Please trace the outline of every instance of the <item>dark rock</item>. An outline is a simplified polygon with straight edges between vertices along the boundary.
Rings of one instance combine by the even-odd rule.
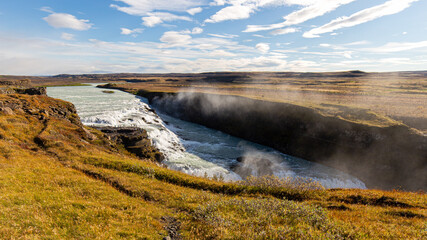
[[[33,87],[31,88],[19,88],[15,89],[15,92],[19,94],[36,95],[41,95],[46,96],[47,94],[46,88],[44,87]]]
[[[114,94],[115,92],[114,91],[104,90],[101,92],[109,94]]]
[[[110,140],[119,144],[123,145],[129,152],[133,153],[139,157],[152,160],[153,161],[160,162],[164,160],[164,157],[162,153],[152,145],[151,140],[149,139],[146,131],[140,128],[132,127],[94,127],[104,133],[108,136]]]

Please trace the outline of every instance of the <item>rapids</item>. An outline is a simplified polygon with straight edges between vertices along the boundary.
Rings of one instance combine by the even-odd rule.
[[[325,188],[366,188],[365,184],[355,177],[335,169],[284,154],[270,148],[234,137],[227,134],[198,125],[180,120],[153,110],[146,99],[113,89],[114,93],[105,93],[94,85],[89,86],[67,87],[51,87],[47,89],[48,96],[65,100],[74,104],[83,124],[90,126],[132,126],[142,128],[146,130],[154,146],[158,148],[165,156],[164,164],[173,169],[197,176],[221,177],[226,181],[241,180],[240,176],[231,170],[232,166],[237,164],[237,158],[243,156],[252,161],[245,161],[245,166],[251,168],[250,164],[260,159],[269,159],[272,163],[270,171],[275,175],[282,177],[307,177],[319,181]],[[256,175],[255,167],[254,165],[252,173]]]

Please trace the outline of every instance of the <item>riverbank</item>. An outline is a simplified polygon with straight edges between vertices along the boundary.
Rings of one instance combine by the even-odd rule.
[[[103,87],[124,90],[147,98],[154,106],[170,115],[216,129],[232,135],[274,148],[284,153],[327,165],[347,172],[359,178],[366,183],[369,188],[417,190],[426,189],[427,153],[426,137],[414,130],[402,124],[384,118],[384,122],[376,124],[350,120],[326,115],[312,108],[292,104],[259,100],[242,97],[194,92],[166,93],[132,89],[112,84]],[[382,118],[363,109],[345,109],[352,114],[364,115],[368,118]]]

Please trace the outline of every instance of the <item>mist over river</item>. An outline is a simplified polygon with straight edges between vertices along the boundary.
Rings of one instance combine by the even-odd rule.
[[[271,148],[243,140],[218,131],[195,124],[180,120],[153,110],[146,99],[113,89],[114,93],[105,93],[94,85],[89,86],[63,87],[51,87],[47,89],[48,96],[65,100],[74,104],[83,123],[88,126],[130,126],[142,128],[146,130],[154,146],[158,148],[165,156],[163,163],[172,169],[199,176],[221,176],[227,181],[241,180],[241,176],[231,170],[233,166],[237,165],[237,158],[244,156],[252,161],[245,161],[246,167],[252,168],[255,176],[258,172],[256,162],[268,160],[272,162],[268,171],[279,177],[307,177],[319,181],[325,188],[366,188],[364,183],[352,176],[338,170],[281,153]]]

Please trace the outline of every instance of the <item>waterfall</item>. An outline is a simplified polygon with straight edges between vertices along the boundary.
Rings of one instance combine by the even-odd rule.
[[[271,172],[275,175],[282,177],[295,176],[312,178],[328,188],[366,188],[363,182],[353,176],[325,166],[283,154],[270,148],[253,143],[195,124],[176,119],[165,114],[158,113],[150,107],[146,99],[116,90],[113,94],[106,94],[94,86],[82,86],[80,87],[60,87],[48,88],[48,95],[57,98],[72,102],[75,106],[83,124],[90,126],[126,126],[139,127],[145,129],[154,146],[164,154],[165,158],[164,162],[169,168],[198,176],[221,177],[227,181],[241,180],[240,176],[231,170],[232,166],[237,164],[237,158],[244,156],[258,157],[262,161],[266,159],[275,160]],[[249,165],[250,169],[255,169],[257,165]]]

